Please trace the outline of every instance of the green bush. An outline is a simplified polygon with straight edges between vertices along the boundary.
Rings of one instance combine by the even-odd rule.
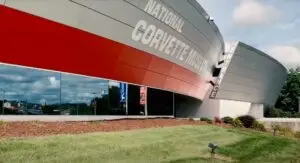
[[[202,117],[201,116],[200,121],[206,121],[206,122],[210,120],[210,119],[206,117]]]
[[[279,133],[280,131],[280,135],[285,136],[290,136],[288,137],[294,136],[294,134],[292,130],[290,129],[292,128],[286,127],[282,127],[281,129],[280,127]]]
[[[214,122],[210,119],[209,118],[206,122],[210,124],[212,124]]]
[[[292,117],[292,113],[290,112],[288,112],[282,111],[280,117],[287,118],[291,118]]]
[[[238,118],[242,123],[245,128],[251,128],[256,120],[255,119],[255,118],[249,115],[245,115],[243,116],[239,116]]]
[[[296,113],[295,113],[291,116],[294,118],[300,118],[300,113],[298,112]]]
[[[237,118],[235,118],[232,123],[233,126],[236,127],[243,127],[243,125],[241,121]]]
[[[206,122],[210,124],[212,124],[213,121],[210,119],[206,117],[202,117],[201,119],[200,117],[200,121],[202,121]]]
[[[272,118],[279,117],[283,117],[288,118],[296,116],[299,116],[300,118],[300,113],[299,115],[295,115],[290,112],[284,111],[280,109],[274,108],[269,108],[265,110],[265,117],[274,117]]]
[[[222,120],[224,123],[228,124],[232,124],[233,120],[233,118],[228,116],[227,117],[223,117]]]
[[[272,124],[272,129],[278,131],[282,130],[281,129],[281,126],[277,124]]]
[[[299,138],[300,138],[300,131],[297,131],[294,135],[294,137]]]
[[[263,123],[262,123],[258,121],[254,121],[254,122],[251,128],[261,131],[266,131],[266,129]]]
[[[279,109],[273,108],[271,109],[270,109],[269,113],[269,117],[281,117],[283,113],[283,111]]]
[[[0,126],[3,126],[7,124],[7,122],[5,121],[0,120]]]

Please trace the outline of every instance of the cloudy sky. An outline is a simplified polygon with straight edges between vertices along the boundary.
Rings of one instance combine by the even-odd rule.
[[[33,103],[46,104],[56,104],[60,102],[60,89],[61,91],[61,97],[63,103],[74,103],[83,102],[89,104],[91,100],[95,97],[100,97],[103,95],[108,93],[108,85],[119,86],[119,83],[114,82],[100,79],[78,76],[67,74],[60,75],[59,73],[18,67],[0,64],[0,99],[4,98],[11,101],[27,101]]]
[[[281,62],[287,67],[294,67],[300,64],[300,0],[197,0],[214,19],[219,28],[222,33],[225,40],[239,40],[266,52]]]

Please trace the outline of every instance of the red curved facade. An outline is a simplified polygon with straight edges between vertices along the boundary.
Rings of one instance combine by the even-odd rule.
[[[0,12],[1,28],[0,32],[1,38],[0,44],[1,48],[0,62],[10,64],[56,71],[71,73],[89,76],[109,79],[152,87],[179,93],[195,97],[202,100],[210,86],[208,82],[212,77],[202,76],[184,67],[145,51],[108,38],[104,37],[48,19],[12,8],[0,5]]]
[[[208,85],[203,78],[192,72],[184,68],[158,57],[142,51],[108,39],[64,25],[19,11],[2,6],[0,6],[0,12],[1,28],[0,32],[1,38],[1,50],[0,61],[6,63],[46,69],[73,73],[122,81],[149,86],[183,93],[187,95],[199,98],[203,98]]]

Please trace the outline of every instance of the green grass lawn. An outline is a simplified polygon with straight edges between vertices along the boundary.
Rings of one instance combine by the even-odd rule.
[[[249,162],[257,163],[268,162],[272,163],[295,162],[300,162],[300,141],[278,137],[273,137],[269,135],[255,132],[248,132],[237,129],[227,129],[208,125],[206,126],[186,126],[166,128],[146,129],[133,131],[106,133],[95,133],[80,135],[70,135],[17,139],[4,139],[0,140],[0,162],[7,163],[35,163],[39,162],[52,163],[65,163],[69,162],[76,163],[89,162],[102,163],[118,162],[125,163],[156,163],[160,162],[167,163],[186,163],[211,162],[209,159],[209,150],[207,146],[209,142],[217,143],[220,147],[217,151],[217,159],[213,162],[230,162],[234,161],[246,163]]]

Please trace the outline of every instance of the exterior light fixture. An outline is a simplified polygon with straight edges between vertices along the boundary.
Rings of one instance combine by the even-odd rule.
[[[215,83],[214,82],[210,80],[209,83],[213,86],[215,86]]]
[[[221,61],[219,61],[218,64],[219,65],[223,64],[225,61],[223,60]]]
[[[213,73],[212,71],[213,77],[218,77],[221,71],[221,68],[219,67],[214,66],[213,69]]]
[[[211,143],[209,143],[208,146],[211,150],[211,158],[213,159],[215,155],[215,150],[219,147],[215,144]]]
[[[207,15],[206,17],[207,21],[212,22],[214,21],[214,18]]]

